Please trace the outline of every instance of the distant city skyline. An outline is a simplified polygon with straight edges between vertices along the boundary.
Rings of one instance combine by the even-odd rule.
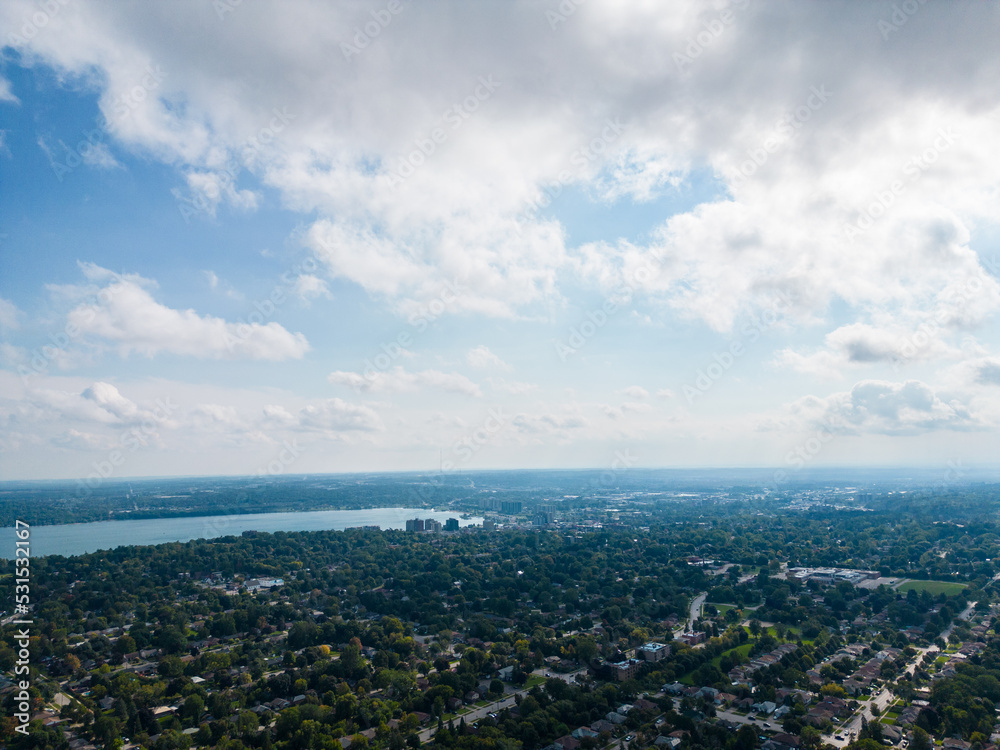
[[[0,8],[0,480],[88,478],[93,486],[130,477],[412,471],[448,473],[527,468],[757,467],[795,476],[827,466],[912,466],[957,480],[996,465],[1000,431],[1000,144],[1000,62],[993,53],[1000,22],[995,4],[915,3],[912,13],[892,3],[685,2],[624,8],[610,1],[448,4],[435,2],[126,4],[13,2]]]

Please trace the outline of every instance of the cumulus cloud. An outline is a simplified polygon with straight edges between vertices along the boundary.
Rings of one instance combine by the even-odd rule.
[[[624,13],[613,0],[589,0],[553,33],[543,5],[440,4],[395,16],[390,30],[351,60],[339,49],[375,5],[245,4],[227,18],[224,36],[195,6],[141,8],[119,3],[66,5],[33,39],[15,42],[23,65],[48,65],[95,88],[114,153],[133,153],[175,167],[178,191],[211,213],[223,205],[252,212],[267,194],[303,219],[295,236],[319,261],[319,270],[299,278],[293,293],[305,300],[327,297],[332,283],[357,285],[389,310],[424,324],[445,315],[547,320],[583,287],[632,304],[653,325],[704,325],[715,334],[794,332],[774,361],[810,376],[850,374],[855,381],[886,365],[928,367],[945,360],[968,361],[963,380],[988,389],[996,380],[986,348],[961,342],[986,330],[1000,309],[1000,284],[983,268],[982,241],[1000,222],[1000,146],[995,139],[1000,61],[993,53],[1000,17],[989,4],[924,4],[890,40],[879,39],[878,25],[892,10],[888,3],[737,4],[733,23],[697,57],[680,66],[676,56],[723,11],[723,4],[680,1],[669,8],[641,4]],[[122,352],[274,360],[302,358],[309,347],[306,338],[267,321],[247,326],[165,304],[145,278],[106,276],[60,290],[86,341]],[[966,397],[936,386],[925,404],[918,388],[864,380],[847,393],[818,399],[824,409],[845,411],[863,430],[903,431],[972,425],[983,416]],[[642,203],[647,221],[629,236],[579,244],[548,203],[567,193],[598,204]],[[397,370],[379,373],[334,372],[329,380],[365,392],[411,392],[428,388],[481,397],[480,386],[456,372]],[[571,431],[582,416],[540,408],[541,416],[522,416],[522,429]],[[0,25],[14,25],[36,9],[30,0],[0,3]],[[299,425],[298,407],[274,407],[266,418]],[[528,384],[487,381],[496,392],[523,393]],[[501,367],[485,347],[467,365]],[[111,149],[91,154],[96,166],[113,166]],[[628,403],[643,404],[649,396],[625,391]],[[928,67],[926,49],[948,49]],[[127,99],[138,84],[147,90],[140,102]],[[698,199],[678,212],[673,197]],[[898,404],[887,417],[876,404]]]
[[[976,364],[977,376],[978,383],[993,385],[1000,385],[1000,358],[990,358]]]
[[[621,419],[631,413],[646,413],[652,411],[652,406],[643,402],[625,402],[619,406],[607,405],[601,405],[601,409],[607,417],[614,419]]]
[[[7,102],[19,105],[20,101],[14,94],[12,90],[11,82],[3,76],[0,76],[0,102]]]
[[[480,369],[492,369],[509,370],[512,368],[483,344],[468,351],[466,355],[466,361],[469,366]]]
[[[291,292],[304,302],[308,302],[313,299],[321,297],[329,299],[333,297],[325,280],[315,275],[309,274],[302,274],[296,277],[291,287]]]
[[[23,315],[16,305],[12,302],[4,298],[0,297],[0,329],[15,330],[20,327],[20,321]]]
[[[834,393],[825,397],[809,396],[795,401],[790,407],[790,414],[806,426],[821,428],[833,433],[863,434],[868,433],[895,435],[920,433],[938,430],[967,430],[980,429],[986,426],[980,416],[974,413],[967,402],[956,396],[938,393],[927,384],[913,380],[902,382],[867,380],[856,383],[850,391]]]
[[[511,423],[518,432],[522,434],[540,436],[548,435],[559,438],[567,439],[573,434],[587,427],[591,423],[578,410],[568,410],[561,413],[544,413],[540,414],[518,413],[512,418]]]
[[[106,142],[88,140],[74,146],[68,145],[61,140],[57,141],[58,146],[51,144],[45,137],[39,137],[36,142],[46,155],[54,168],[69,170],[81,163],[86,165],[103,169],[124,168],[112,154]]]
[[[188,189],[188,195],[176,189],[173,194],[180,200],[184,200],[195,211],[203,211],[211,216],[215,216],[219,205],[225,203],[239,210],[247,211],[257,209],[259,202],[259,195],[251,190],[237,188],[228,174],[215,172],[190,171],[185,176]]]
[[[589,280],[625,283],[720,331],[730,330],[741,313],[779,305],[782,292],[795,300],[780,312],[787,317],[821,315],[837,298],[861,311],[876,306],[890,314],[918,308],[976,262],[964,239],[971,222],[1000,220],[994,194],[1000,171],[995,138],[997,61],[989,56],[1000,20],[986,5],[958,14],[945,5],[925,5],[889,43],[856,44],[859,34],[876,35],[886,5],[841,3],[820,6],[740,8],[724,35],[686,66],[675,57],[721,10],[698,2],[632,9],[623,17],[615,3],[593,0],[553,34],[540,7],[446,6],[394,18],[392,45],[378,39],[356,59],[344,59],[338,48],[365,15],[364,6],[297,6],[293,23],[286,9],[262,4],[239,9],[221,40],[196,8],[140,14],[129,5],[87,5],[59,15],[20,51],[69,72],[100,70],[101,102],[114,137],[179,167],[186,185],[212,210],[223,200],[246,210],[258,205],[257,193],[237,183],[245,175],[277,190],[292,209],[318,215],[304,237],[331,275],[406,304],[425,302],[432,286],[457,277],[471,290],[451,310],[509,317],[559,296],[562,279],[581,270]],[[718,197],[663,221],[645,243],[602,246],[598,265],[586,260],[587,248],[568,248],[563,228],[540,209],[552,187],[578,186],[601,199],[644,201],[674,189],[695,172],[698,165],[719,176]],[[148,95],[116,118],[121,98],[159,65]],[[930,41],[953,50],[932,72],[914,73]],[[30,0],[4,3],[3,18],[12,22],[31,9]],[[778,28],[797,39],[796,45],[775,43]],[[255,85],[232,87],[234,68]],[[988,294],[982,309],[995,312],[999,301]],[[509,55],[513,41],[534,54]],[[840,52],[846,43],[853,51],[848,65]],[[733,107],[744,113],[732,127]]]
[[[384,430],[382,419],[374,409],[366,405],[351,404],[339,398],[312,400],[293,413],[281,405],[269,404],[263,408],[264,428],[290,429],[297,432],[312,432],[329,434],[356,432],[370,433]]]
[[[495,391],[512,395],[523,395],[539,389],[537,384],[518,381],[508,381],[502,378],[488,378],[487,381],[491,387]]]
[[[461,374],[444,372],[431,369],[411,373],[400,366],[388,371],[370,371],[363,374],[347,371],[334,371],[327,377],[332,384],[347,386],[359,392],[415,392],[425,388],[430,388],[475,397],[482,397],[481,387]]]
[[[648,398],[650,394],[645,388],[637,385],[633,385],[625,388],[622,392],[627,396],[634,399],[639,399],[639,400]]]
[[[340,431],[378,431],[384,429],[381,419],[376,412],[367,406],[350,404],[338,398],[333,398],[310,403],[301,410],[299,416],[300,423],[303,427],[321,430]]]
[[[113,344],[123,357],[135,352],[150,357],[163,353],[215,359],[251,359],[275,361],[301,358],[310,348],[304,334],[290,332],[276,322],[231,323],[217,317],[200,315],[193,310],[176,310],[156,301],[149,290],[156,284],[136,275],[119,276],[108,270],[86,264],[82,267],[90,280],[98,283],[97,288],[89,290],[96,301],[80,303],[67,314],[67,325],[74,327],[81,336]],[[84,290],[75,290],[79,296]]]

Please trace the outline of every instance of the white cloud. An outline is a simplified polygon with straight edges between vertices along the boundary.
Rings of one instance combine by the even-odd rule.
[[[85,149],[80,152],[83,163],[89,166],[95,166],[104,169],[123,168],[123,166],[112,154],[106,143],[96,143]]]
[[[487,381],[492,389],[498,392],[514,395],[523,395],[539,389],[537,384],[518,381],[508,381],[502,378],[488,378]]]
[[[239,210],[248,211],[258,208],[260,196],[251,190],[237,188],[228,174],[208,171],[190,171],[185,176],[190,195],[185,195],[179,191],[174,191],[179,200],[184,200],[197,211],[203,211],[214,217],[218,206],[223,203],[230,205]]]
[[[977,382],[995,386],[1000,385],[1000,358],[993,357],[981,361],[975,364],[977,378]]]
[[[850,391],[834,393],[826,397],[807,396],[796,401],[789,408],[790,414],[806,426],[817,427],[831,433],[863,434],[867,433],[897,435],[940,430],[956,430],[960,431],[982,429],[988,426],[981,415],[974,413],[969,403],[956,395],[943,395],[926,384],[918,381],[895,382],[867,380],[856,383]]]
[[[480,369],[496,369],[510,371],[511,367],[484,345],[480,345],[466,352],[466,361],[469,366]]]
[[[402,14],[394,19],[392,45],[378,39],[356,59],[346,60],[337,50],[365,14],[364,7],[243,7],[227,21],[227,38],[221,41],[197,10],[141,15],[129,6],[87,5],[61,15],[21,51],[73,73],[101,69],[101,102],[115,138],[175,165],[211,211],[221,200],[252,209],[259,197],[237,183],[245,174],[280,192],[288,207],[319,216],[305,237],[329,272],[406,306],[427,301],[431,288],[455,277],[470,289],[448,311],[512,317],[544,302],[559,301],[561,279],[580,267],[586,252],[566,247],[563,228],[533,207],[548,186],[579,186],[607,200],[647,200],[683,183],[696,163],[721,176],[720,198],[665,220],[647,243],[603,247],[603,277],[615,279],[646,266],[646,280],[626,279],[679,312],[726,332],[743,312],[772,307],[783,290],[795,299],[781,317],[811,318],[839,299],[863,312],[874,305],[890,316],[920,306],[972,260],[962,235],[974,221],[1000,221],[994,190],[1000,175],[1000,150],[992,136],[998,109],[990,82],[999,65],[989,57],[999,21],[986,5],[960,17],[946,6],[925,6],[889,44],[873,35],[885,6],[847,3],[794,9],[781,20],[810,52],[776,43],[775,18],[766,5],[744,8],[720,38],[681,71],[674,58],[721,10],[698,3],[635,9],[624,25],[613,2],[593,0],[553,34],[540,9],[438,6],[428,14]],[[851,238],[843,232],[897,180],[903,185],[872,227]],[[928,74],[913,73],[930,40],[953,51]],[[873,42],[854,45],[849,65],[841,59],[842,40],[870,36]],[[149,94],[117,114],[122,99],[138,84]],[[4,4],[11,22],[32,7],[26,0]],[[408,160],[415,168],[406,180],[389,179]],[[233,69],[253,86],[232,86]],[[734,129],[730,115],[735,105],[743,114]],[[982,303],[990,315],[999,307],[994,298]],[[913,167],[933,148],[933,162]],[[533,54],[509,54],[513,43]],[[777,132],[776,149],[763,150]]]
[[[570,405],[563,408],[559,411],[546,411],[531,413],[522,412],[518,413],[511,419],[511,423],[517,433],[535,441],[551,438],[559,441],[568,442],[573,439],[580,436],[591,423],[582,413],[578,406]]]
[[[605,405],[601,405],[601,409],[607,417],[614,419],[621,419],[631,413],[647,413],[652,411],[652,406],[643,402],[625,402],[619,406]]]
[[[621,391],[627,396],[634,399],[645,399],[649,397],[649,392],[644,388],[638,385],[634,385],[625,388]]]
[[[175,310],[156,301],[149,292],[154,283],[135,275],[118,276],[96,266],[84,264],[82,268],[90,280],[98,283],[98,288],[89,290],[97,302],[84,302],[73,308],[67,316],[67,324],[75,327],[84,336],[115,344],[122,357],[134,352],[150,357],[163,353],[217,359],[253,359],[274,361],[300,358],[311,348],[302,333],[292,334],[276,322],[260,323],[230,323],[220,318],[199,315],[193,310]],[[80,295],[87,290],[78,289]]]
[[[313,429],[335,431],[379,431],[384,429],[381,419],[376,412],[367,406],[350,404],[338,398],[333,398],[310,403],[300,411],[299,420],[302,427]]]
[[[444,372],[430,369],[417,372],[408,372],[400,366],[388,371],[372,371],[362,374],[354,372],[340,371],[332,372],[328,377],[329,382],[350,387],[360,392],[416,392],[426,387],[474,397],[482,397],[482,391],[478,385],[461,374]]]
[[[51,145],[46,138],[39,136],[36,141],[46,155],[54,169],[60,174],[70,170],[82,163],[89,166],[105,169],[123,168],[122,164],[112,155],[107,143],[91,140],[84,140],[71,146],[61,140],[57,141],[58,147]]]
[[[466,333],[479,315],[505,319],[500,324],[552,320],[574,295],[598,290],[637,309],[614,319],[630,345],[625,323],[677,328],[679,347],[698,348],[686,334],[707,325],[706,343],[725,335],[785,337],[777,349],[748,356],[731,382],[750,382],[752,360],[768,359],[795,370],[786,382],[806,394],[806,378],[849,375],[856,388],[820,399],[822,409],[856,418],[859,429],[890,433],[990,424],[984,392],[995,388],[993,324],[1000,306],[998,281],[983,271],[982,247],[1000,223],[1000,144],[996,142],[999,16],[989,4],[926,4],[886,43],[877,34],[888,5],[844,2],[740,7],[732,24],[683,70],[674,59],[724,6],[695,2],[638,5],[625,15],[613,0],[588,0],[554,34],[538,5],[444,4],[394,16],[393,27],[352,60],[338,51],[375,5],[243,5],[225,19],[225,35],[194,6],[165,11],[112,3],[66,5],[36,37],[17,45],[23,66],[46,65],[95,89],[108,124],[107,144],[88,157],[97,166],[114,167],[114,155],[127,153],[175,168],[177,190],[213,214],[220,205],[251,211],[267,196],[303,219],[292,238],[313,250],[321,269],[298,278],[290,293],[308,302],[355,283],[389,311],[426,323],[450,315]],[[273,323],[247,326],[167,305],[148,280],[129,275],[119,281],[98,268],[87,284],[51,288],[82,328],[81,348],[219,358],[298,359],[310,348],[305,338]],[[555,191],[605,204],[648,202],[627,235],[577,245],[546,203]],[[607,412],[623,423],[631,406],[649,402],[649,393],[637,386],[623,391],[627,404],[576,410],[540,405],[534,416],[520,415],[519,429],[565,435],[608,430]],[[481,386],[456,372],[397,370],[373,374],[338,371],[329,380],[367,392],[442,390],[479,398]],[[302,429],[302,399],[264,399],[236,409],[246,428]],[[934,384],[926,402],[921,388],[860,379],[883,374],[889,364]],[[0,26],[12,26],[37,8],[30,0],[0,3]],[[502,368],[502,361],[484,346],[465,358],[469,367]],[[535,385],[487,379],[495,394],[523,395]],[[119,418],[71,388],[73,408]],[[454,363],[475,340],[458,338],[437,361]],[[340,408],[316,403],[317,425]],[[406,162],[413,173],[402,181],[387,179]],[[926,66],[927,48],[948,50]],[[75,351],[58,353],[59,363],[78,361]],[[690,195],[702,202],[673,213]],[[6,357],[25,353],[7,344]],[[271,259],[280,251],[253,249]]]
[[[20,100],[14,94],[12,90],[11,82],[3,76],[0,76],[0,102],[9,102],[15,104],[20,104]]]
[[[305,303],[320,296],[331,300],[332,296],[326,282],[317,276],[310,274],[302,274],[296,277],[292,285],[292,293]]]
[[[14,303],[4,298],[0,297],[0,329],[15,330],[20,327],[20,321],[23,316],[23,314]]]

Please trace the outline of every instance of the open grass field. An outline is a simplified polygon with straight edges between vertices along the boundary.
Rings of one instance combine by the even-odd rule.
[[[966,584],[954,582],[938,581],[924,581],[912,580],[901,584],[897,590],[904,594],[911,590],[915,590],[918,592],[926,591],[930,594],[935,596],[942,593],[950,596],[956,594],[966,587]]]
[[[729,650],[728,650],[711,660],[711,664],[717,668],[720,668],[721,659],[723,655],[733,653],[738,653],[744,657],[747,656],[753,644],[748,642]]]

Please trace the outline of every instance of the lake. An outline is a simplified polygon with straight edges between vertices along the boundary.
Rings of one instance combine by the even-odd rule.
[[[39,557],[52,554],[69,556],[130,545],[152,545],[170,542],[183,542],[201,538],[207,539],[230,535],[238,535],[247,530],[263,532],[337,530],[365,526],[378,526],[383,529],[404,529],[406,520],[418,517],[423,519],[432,518],[443,523],[449,518],[458,518],[461,527],[483,523],[481,518],[461,519],[457,513],[409,508],[375,508],[371,509],[290,512],[111,521],[31,527],[31,557]],[[13,559],[16,538],[13,528],[0,528],[0,559]]]

